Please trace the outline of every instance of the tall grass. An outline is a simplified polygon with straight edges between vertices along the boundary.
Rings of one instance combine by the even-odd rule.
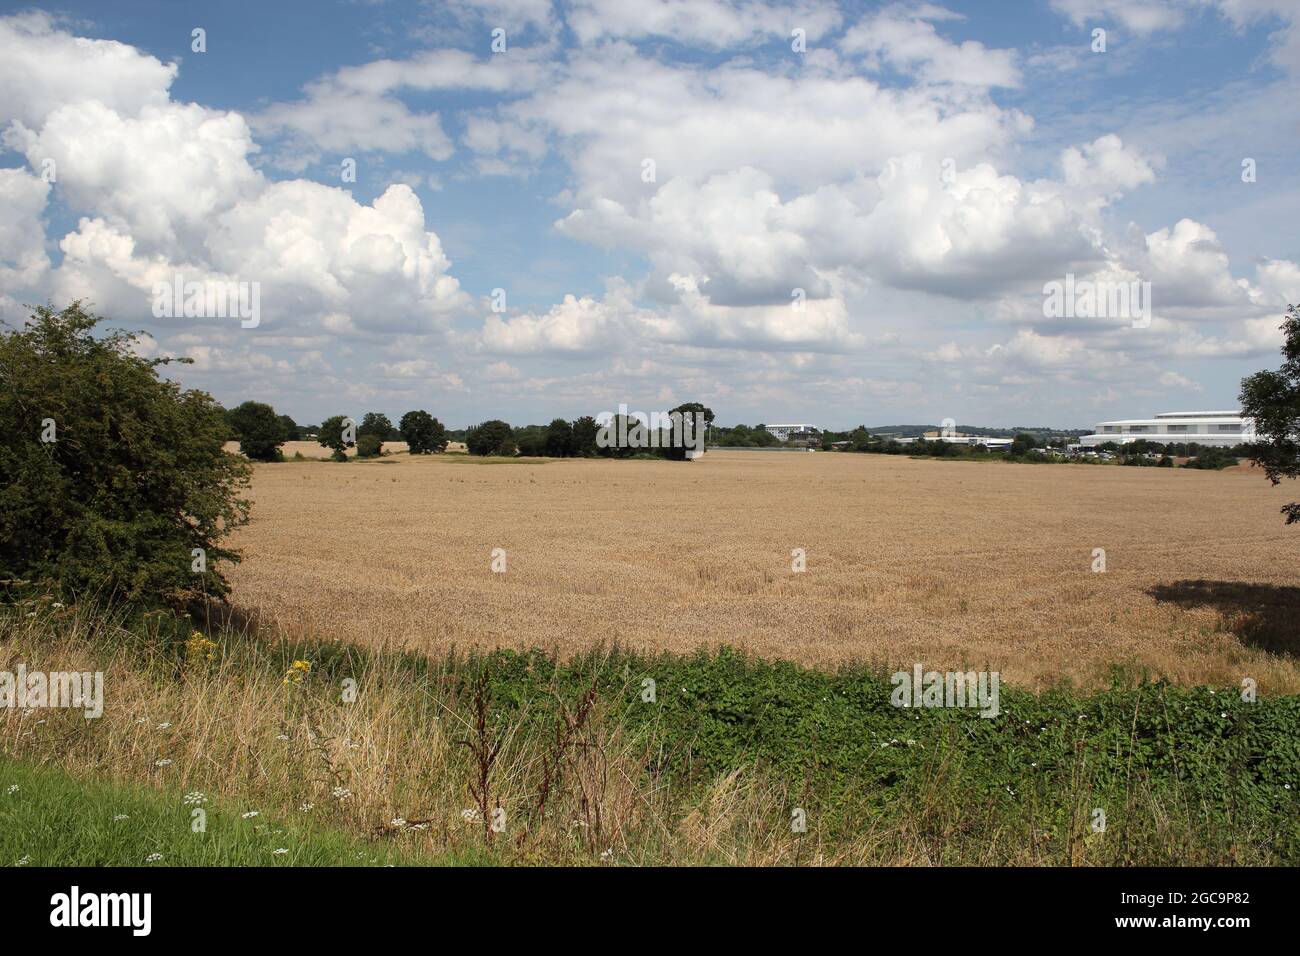
[[[1300,856],[1300,697],[1243,701],[1232,691],[1120,682],[1107,691],[1084,695],[1063,688],[1036,695],[1003,687],[1001,716],[987,721],[968,711],[895,709],[886,675],[866,665],[826,673],[731,652],[645,657],[610,647],[561,662],[542,652],[428,656],[333,642],[288,642],[227,624],[196,640],[190,622],[161,613],[129,622],[82,609],[0,607],[0,669],[101,670],[105,675],[105,715],[88,721],[76,710],[0,711],[0,748],[13,759],[57,769],[78,779],[144,783],[167,795],[198,789],[222,801],[436,860],[452,853],[503,863],[610,864],[1293,864]]]

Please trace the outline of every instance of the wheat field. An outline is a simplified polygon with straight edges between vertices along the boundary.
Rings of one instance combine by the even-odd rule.
[[[1247,676],[1264,692],[1300,692],[1300,529],[1285,527],[1277,509],[1298,489],[1270,486],[1258,470],[1220,473],[1148,468],[962,462],[827,453],[711,452],[698,462],[501,459],[396,454],[367,462],[257,464],[252,484],[253,519],[233,537],[246,559],[232,573],[234,604],[286,633],[417,649],[532,645],[566,654],[601,643],[677,651],[727,644],[821,668],[856,659],[903,667],[990,669],[1026,686],[1106,684],[1114,667],[1195,683],[1237,686]],[[792,571],[793,549],[804,549],[806,571]],[[493,549],[505,550],[505,572],[493,572]],[[1097,547],[1105,550],[1106,571],[1093,572]]]

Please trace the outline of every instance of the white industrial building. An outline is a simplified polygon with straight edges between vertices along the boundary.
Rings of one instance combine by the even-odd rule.
[[[787,441],[793,433],[808,433],[814,431],[816,426],[812,424],[800,423],[798,424],[770,424],[764,425],[764,429],[775,437],[782,441]]]
[[[1174,412],[1158,414],[1152,419],[1121,420],[1097,423],[1095,433],[1080,437],[1079,444],[1084,447],[1093,447],[1109,442],[1124,444],[1143,439],[1162,444],[1177,443],[1195,443],[1205,446],[1230,447],[1255,440],[1253,419],[1242,417],[1241,411],[1205,411],[1201,412]]]

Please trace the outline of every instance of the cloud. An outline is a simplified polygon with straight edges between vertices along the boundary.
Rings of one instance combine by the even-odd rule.
[[[840,22],[840,13],[831,3],[803,2],[772,4],[751,0],[728,2],[724,0],[575,0],[567,14],[567,22],[581,43],[590,43],[609,37],[632,40],[654,37],[674,40],[696,46],[721,49],[757,43],[777,38],[789,41],[794,28],[803,28],[808,41],[817,41]]]
[[[48,277],[52,288],[63,298],[84,297],[134,320],[151,321],[152,286],[181,274],[186,281],[240,281],[260,285],[265,330],[315,326],[336,333],[442,332],[456,310],[469,306],[436,234],[427,229],[422,205],[410,187],[393,184],[367,206],[341,189],[303,180],[269,181],[249,163],[258,148],[242,115],[169,100],[168,90],[176,72],[121,45],[81,40],[54,30],[45,19],[0,20],[0,62],[16,51],[24,63],[32,40],[48,62],[31,76],[4,75],[12,103],[25,104],[18,113],[6,105],[5,144],[22,152],[34,169],[53,159],[58,199],[81,216],[77,228],[59,241],[65,259]],[[33,286],[45,270],[36,245],[19,243],[22,235],[39,236],[36,226],[48,186],[23,171],[5,171],[0,187],[9,200],[0,234],[0,256],[25,284]],[[122,71],[126,87],[106,97],[87,83],[56,83],[57,99],[46,86],[44,70],[52,64],[76,76],[83,56],[90,57],[92,80],[106,60]]]
[[[36,288],[51,266],[44,247],[45,235],[43,215],[50,190],[48,183],[22,169],[0,169],[0,207],[4,212],[0,219],[0,287],[11,291]]]
[[[913,75],[924,82],[966,84],[980,87],[1019,87],[1021,80],[1014,50],[990,50],[977,40],[954,43],[942,37],[930,21],[957,18],[950,11],[932,6],[913,8],[895,5],[863,19],[847,31],[839,42],[839,48],[849,54],[863,55],[876,71],[886,67]]]

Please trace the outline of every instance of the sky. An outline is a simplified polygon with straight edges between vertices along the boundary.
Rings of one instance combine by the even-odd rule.
[[[0,2],[0,320],[21,326],[31,303],[85,301],[115,327],[141,331],[140,354],[192,358],[166,373],[230,406],[254,398],[309,424],[333,415],[426,409],[454,428],[497,417],[518,425],[629,408],[649,412],[701,400],[722,423],[811,422],[832,429],[911,422],[1078,427],[1172,410],[1235,409],[1241,377],[1279,363],[1281,317],[1300,291],[1300,0],[1065,0],[888,4],[703,0],[289,0],[192,4],[165,0],[116,0],[31,7]],[[178,276],[195,284],[242,283],[259,304],[255,325],[235,314],[169,315],[158,294]],[[1143,308],[1050,308],[1051,287],[1132,291]]]

